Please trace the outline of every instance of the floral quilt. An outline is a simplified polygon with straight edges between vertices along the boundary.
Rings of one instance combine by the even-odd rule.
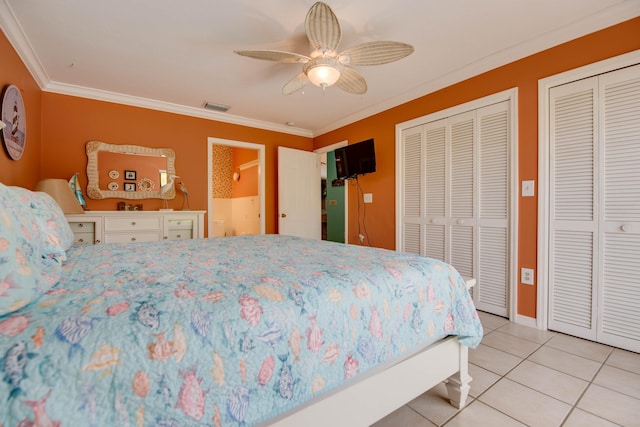
[[[0,426],[249,426],[263,422],[407,352],[448,335],[457,335],[460,342],[471,347],[478,346],[483,330],[464,281],[451,266],[436,260],[400,252],[274,235],[161,242],[75,246],[68,249],[59,282],[36,301],[0,318]]]

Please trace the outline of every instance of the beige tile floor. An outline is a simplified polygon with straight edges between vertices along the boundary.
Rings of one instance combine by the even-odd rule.
[[[511,323],[507,319],[480,312],[485,334],[479,348],[469,351],[470,374],[473,378],[469,398],[464,409],[458,410],[448,403],[445,385],[440,384],[378,422],[372,427],[421,427],[444,426],[448,427],[481,426],[501,427],[506,426],[578,427],[589,426],[640,426],[640,354],[622,350],[558,333],[543,331]]]

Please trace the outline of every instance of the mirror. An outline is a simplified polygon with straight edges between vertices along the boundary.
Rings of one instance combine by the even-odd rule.
[[[170,177],[175,176],[175,154],[173,150],[168,148],[151,148],[133,145],[115,145],[97,141],[89,141],[86,145],[86,151],[88,159],[87,168],[88,183],[87,188],[87,196],[93,199],[115,198],[130,199],[145,199],[150,198],[173,199],[175,195],[175,187],[172,180],[170,185],[166,189],[161,188],[170,181]]]

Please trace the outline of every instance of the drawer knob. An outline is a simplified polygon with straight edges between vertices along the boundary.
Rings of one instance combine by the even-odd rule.
[[[78,223],[78,227],[81,228],[85,225],[82,223]]]
[[[134,221],[130,224],[133,226],[137,225],[136,224],[136,222]]]
[[[101,242],[99,239],[95,241],[96,244],[100,244]]]
[[[81,238],[79,239],[78,240],[79,243],[84,243],[84,239]]]
[[[136,241],[136,239],[137,238],[133,237],[132,236],[131,241]]]

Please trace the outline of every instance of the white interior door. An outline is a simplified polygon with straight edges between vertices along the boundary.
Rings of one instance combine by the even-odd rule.
[[[279,234],[321,239],[321,194],[320,171],[320,159],[318,154],[310,152],[282,147],[278,147],[278,200]]]

